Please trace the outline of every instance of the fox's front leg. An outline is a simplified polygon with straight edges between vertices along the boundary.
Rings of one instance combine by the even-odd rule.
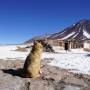
[[[39,73],[42,74],[42,71],[40,69]]]

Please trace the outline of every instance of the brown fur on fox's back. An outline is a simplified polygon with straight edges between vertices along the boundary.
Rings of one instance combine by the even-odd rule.
[[[36,41],[33,46],[31,52],[27,57],[24,65],[24,70],[27,76],[33,78],[40,76],[40,66],[41,56],[43,49],[43,47],[41,43],[37,41]]]

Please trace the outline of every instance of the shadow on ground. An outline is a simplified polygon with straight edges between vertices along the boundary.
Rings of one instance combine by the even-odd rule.
[[[90,57],[90,54],[85,55],[88,57]]]
[[[22,78],[26,78],[24,72],[24,70],[20,68],[21,69],[14,70],[16,69],[7,69],[9,70],[5,69],[2,69],[3,72],[9,74],[11,74],[13,76],[18,76]]]

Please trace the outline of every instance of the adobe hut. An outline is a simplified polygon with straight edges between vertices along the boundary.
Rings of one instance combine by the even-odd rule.
[[[88,39],[84,41],[84,50],[90,51],[90,39]]]
[[[67,42],[69,46],[70,49],[81,48],[83,48],[83,41],[77,40],[72,39],[74,40],[51,40],[53,39],[49,40],[51,39],[47,40],[49,44],[51,44],[53,46],[59,46],[63,48],[64,48],[65,42]]]

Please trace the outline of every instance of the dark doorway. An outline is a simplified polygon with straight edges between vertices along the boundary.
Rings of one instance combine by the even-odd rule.
[[[67,40],[64,44],[64,50],[66,50],[66,53],[69,49],[69,42]]]

